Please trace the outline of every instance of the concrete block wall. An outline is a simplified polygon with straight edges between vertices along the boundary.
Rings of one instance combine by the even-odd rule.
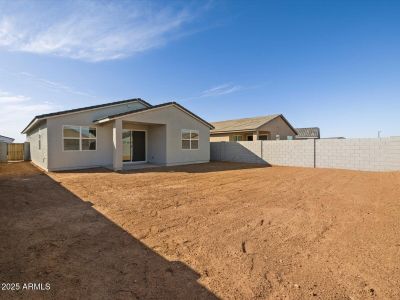
[[[276,140],[272,141],[263,141],[262,146],[263,159],[268,163],[272,165],[290,166],[309,167],[314,167],[314,140]]]
[[[360,139],[316,140],[316,167],[325,168],[333,168],[357,170],[370,171],[393,171],[400,170],[400,138],[383,138],[379,139],[375,138],[369,139]]]
[[[262,158],[262,141],[245,141],[241,142],[210,142],[210,156],[211,160],[218,161],[245,162],[243,163],[266,163]]]
[[[338,139],[302,140],[266,141],[240,142],[211,142],[211,160],[253,163],[264,163],[272,165],[329,168],[333,168],[368,171],[400,171],[400,138],[382,138],[378,139]]]

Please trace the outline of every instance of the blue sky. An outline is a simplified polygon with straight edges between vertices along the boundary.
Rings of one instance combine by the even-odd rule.
[[[400,1],[214,1],[175,2],[169,1],[0,1],[0,103],[1,109],[0,134],[14,137],[21,142],[25,138],[18,133],[37,114],[138,97],[155,104],[175,100],[209,121],[282,113],[296,127],[319,126],[323,136],[375,137],[380,129],[383,136],[400,135]]]

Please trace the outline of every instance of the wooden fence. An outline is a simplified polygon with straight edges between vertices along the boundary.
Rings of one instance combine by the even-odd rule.
[[[8,153],[7,157],[8,161],[15,161],[24,160],[24,143],[11,143],[13,144],[8,144]]]

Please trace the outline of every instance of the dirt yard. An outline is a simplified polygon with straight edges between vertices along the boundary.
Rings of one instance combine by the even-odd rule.
[[[216,163],[122,173],[115,173],[101,169],[88,171],[44,174],[28,163],[0,164],[0,266],[1,282],[20,282],[51,283],[50,291],[0,291],[0,298],[111,299],[340,299],[400,299],[400,173],[375,173],[338,170],[256,166],[228,163]]]

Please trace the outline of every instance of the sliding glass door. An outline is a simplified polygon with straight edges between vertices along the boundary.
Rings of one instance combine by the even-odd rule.
[[[123,162],[146,162],[146,131],[123,130],[122,138],[123,148]]]

